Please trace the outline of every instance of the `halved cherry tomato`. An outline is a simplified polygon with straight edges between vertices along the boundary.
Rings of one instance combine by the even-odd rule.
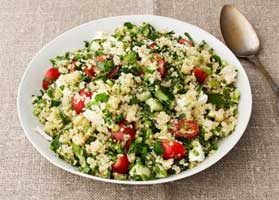
[[[111,70],[108,74],[107,77],[111,79],[114,78],[119,71],[120,70],[120,66],[117,66]]]
[[[85,97],[91,98],[92,97],[92,93],[88,91],[86,91],[83,89],[79,91],[79,96],[80,94],[81,98],[76,98],[76,96],[73,96],[72,99],[72,108],[77,112],[75,113],[80,114],[85,106]]]
[[[106,60],[106,56],[102,55],[101,56],[97,56],[96,59],[96,61],[101,62],[105,62]]]
[[[197,79],[197,80],[200,84],[204,83],[204,82],[206,79],[208,75],[206,75],[208,74],[201,69],[199,68],[195,68],[192,70],[194,74]]]
[[[178,137],[184,137],[188,139],[192,139],[196,137],[197,136],[199,132],[199,128],[198,124],[195,121],[182,119],[175,124],[173,129],[171,130],[174,135]]]
[[[190,41],[183,38],[182,38],[178,40],[178,43],[181,44],[186,44],[186,42],[189,46],[193,46],[193,43]]]
[[[167,73],[167,69],[165,65],[166,63],[161,57],[157,55],[156,57],[155,55],[155,57],[157,61],[159,66],[158,65],[158,70],[160,74],[161,78],[165,78],[165,77]]]
[[[128,158],[126,154],[122,154],[124,155],[119,156],[116,161],[112,166],[112,171],[115,172],[119,173],[124,174],[128,171],[129,163],[129,162]]]
[[[91,68],[85,68],[84,71],[87,76],[92,77],[96,75],[96,67],[95,66],[91,66]]]
[[[44,90],[47,90],[49,86],[50,83],[48,81],[44,80],[42,82],[42,86]]]
[[[127,124],[127,123],[125,120],[119,124],[119,130],[117,131],[112,132],[113,137],[117,140],[122,141],[126,140],[125,143],[124,147],[127,149],[129,149],[130,145],[135,138],[136,132],[136,130],[133,124]]]
[[[49,82],[51,82],[57,80],[60,75],[60,71],[59,73],[58,69],[51,67],[53,68],[48,69],[48,70],[45,74],[44,79]]]
[[[156,45],[156,43],[154,42],[150,44],[149,43],[149,48],[154,49]]]
[[[161,145],[163,149],[163,158],[166,159],[170,159],[172,158],[180,160],[181,159],[185,156],[186,152],[186,150],[184,146],[181,142],[177,141],[167,140],[162,140],[161,143]]]

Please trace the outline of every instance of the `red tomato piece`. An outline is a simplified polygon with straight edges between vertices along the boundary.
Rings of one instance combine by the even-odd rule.
[[[149,43],[149,48],[154,49],[156,45],[156,43],[154,42],[150,44]]]
[[[166,159],[170,159],[172,158],[180,160],[181,159],[185,156],[186,152],[186,150],[184,146],[181,142],[177,141],[166,140],[162,140],[161,143],[161,145],[163,149],[163,158]]]
[[[107,77],[111,79],[114,78],[119,71],[120,70],[120,66],[117,66],[109,72],[107,76]]]
[[[59,73],[58,69],[51,67],[53,68],[48,69],[48,70],[45,74],[45,80],[51,82],[57,80],[60,75],[60,71]]]
[[[75,113],[80,114],[83,110],[83,109],[85,106],[85,98],[88,97],[86,98],[90,98],[92,97],[92,93],[88,91],[86,91],[83,89],[79,91],[79,93],[80,97],[73,96],[72,99],[72,108],[77,112]]]
[[[198,124],[195,121],[182,119],[175,124],[173,129],[171,130],[174,135],[178,137],[184,137],[188,139],[192,139],[196,137],[199,133],[199,128]]]
[[[80,114],[85,106],[84,100],[82,99],[80,100],[75,98],[75,96],[73,96],[72,99],[72,108],[77,112],[75,113]]]
[[[207,73],[202,70],[203,69],[198,68],[194,68],[192,71],[194,74],[196,78],[199,83],[199,84],[203,84],[207,77],[208,76]]]
[[[91,98],[92,96],[92,92],[88,91],[84,90],[86,89],[81,89],[79,92],[80,96]]]
[[[124,155],[119,156],[116,161],[112,166],[112,171],[115,172],[119,173],[124,174],[128,171],[129,163],[129,162],[128,158],[126,154],[122,154]]]
[[[103,55],[99,56],[97,56],[96,59],[96,61],[101,62],[105,62],[106,61],[106,57]]]
[[[49,86],[49,82],[45,80],[42,81],[42,86],[44,90],[47,90]]]
[[[178,43],[181,44],[188,44],[189,46],[193,46],[193,43],[190,41],[183,38],[182,38],[178,40]]]
[[[92,77],[96,75],[96,67],[95,66],[91,66],[91,68],[85,68],[84,71],[86,75]]]
[[[166,65],[166,62],[163,60],[165,59],[163,59],[159,56],[155,56],[155,57],[157,61],[159,66],[158,65],[158,70],[160,74],[161,78],[165,78],[165,77],[167,73],[167,69],[165,65]]]
[[[130,145],[135,138],[136,132],[136,130],[134,126],[135,125],[129,124],[128,125],[126,121],[123,121],[123,122],[119,124],[119,130],[117,131],[112,132],[113,138],[119,141],[123,141],[126,140],[125,143],[124,147],[127,149],[129,149]]]

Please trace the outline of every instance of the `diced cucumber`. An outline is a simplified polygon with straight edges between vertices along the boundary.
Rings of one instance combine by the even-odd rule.
[[[74,154],[79,160],[80,165],[83,167],[87,166],[86,165],[86,161],[85,158],[83,154],[83,149],[79,146],[75,144],[72,144],[72,149]]]
[[[138,176],[143,180],[144,180],[149,177],[150,177],[151,173],[151,172],[149,168],[144,166],[141,164],[138,163],[136,164],[131,168],[129,172],[130,176],[135,177],[133,176]]]
[[[159,100],[164,101],[168,101],[169,100],[167,96],[160,90],[157,90],[155,93],[155,98],[156,96]]]
[[[232,101],[236,103],[240,102],[239,101],[240,96],[240,92],[237,88],[232,94]]]
[[[151,97],[151,93],[148,91],[144,91],[146,92],[140,93],[136,95],[139,100],[141,101],[145,101],[149,98]]]
[[[161,86],[155,93],[154,95],[161,101],[169,102],[173,100],[174,100],[174,95],[167,89],[169,88],[163,87]]]
[[[155,172],[155,177],[158,178],[162,178],[167,176],[168,174],[166,170],[159,164],[156,164],[153,168],[154,174]]]
[[[146,102],[147,105],[149,105],[151,112],[156,111],[161,111],[163,108],[161,104],[158,100],[153,98],[149,98]]]

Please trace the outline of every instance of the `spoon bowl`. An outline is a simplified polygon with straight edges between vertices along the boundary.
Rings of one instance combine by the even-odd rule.
[[[225,41],[228,47],[233,51],[236,56],[241,57],[245,57],[257,54],[259,52],[260,48],[260,42],[256,32],[254,28],[253,27],[242,13],[232,5],[225,5],[222,10],[221,13],[220,21],[221,31]]]
[[[233,52],[237,57],[245,58],[255,65],[263,74],[270,85],[277,98],[276,105],[279,114],[279,87],[269,74],[261,63],[257,56],[260,50],[260,42],[256,32],[252,25],[251,25],[247,19],[237,8],[232,5],[225,5],[222,9],[220,17],[220,26],[223,37],[227,45]]]

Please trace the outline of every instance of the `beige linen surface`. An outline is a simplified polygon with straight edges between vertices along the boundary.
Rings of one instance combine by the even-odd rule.
[[[196,25],[206,30],[218,38],[222,40],[219,28],[219,15],[222,5],[229,2],[238,6],[248,17],[257,29],[262,42],[262,50],[259,57],[273,77],[279,83],[279,0],[212,1],[192,0],[185,1],[179,0],[162,1],[158,0],[116,0],[99,0],[95,1],[85,0],[64,0],[60,1],[50,0],[0,0],[0,141],[0,200],[15,199],[96,199],[100,200],[107,199],[115,200],[120,199],[244,199],[250,200],[279,199],[279,118],[275,111],[275,96],[259,71],[246,61],[241,61],[250,79],[253,95],[253,111],[249,127],[240,141],[228,155],[215,165],[203,172],[191,177],[171,183],[147,186],[134,186],[116,185],[99,182],[74,175],[64,171],[52,165],[35,150],[25,136],[17,118],[16,103],[16,95],[21,76],[30,60],[41,47],[54,38],[65,31],[77,25],[103,17],[130,14],[151,14],[167,16],[182,20]]]

